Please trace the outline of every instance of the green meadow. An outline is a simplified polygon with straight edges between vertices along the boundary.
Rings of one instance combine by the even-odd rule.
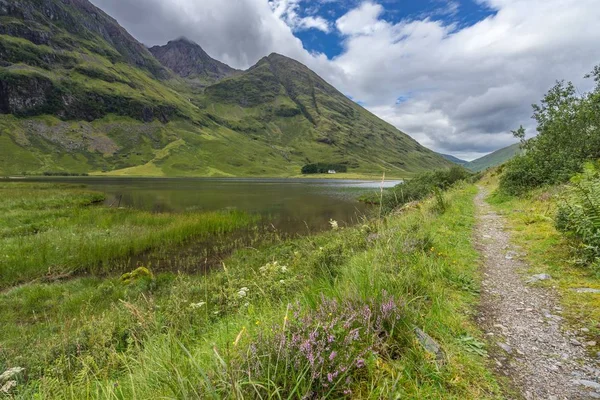
[[[472,199],[477,190],[472,185],[460,183],[447,192],[396,213],[365,220],[361,225],[343,228],[332,222],[332,230],[320,234],[238,248],[210,273],[184,273],[184,269],[153,271],[151,264],[122,275],[122,258],[160,246],[176,246],[194,236],[225,234],[253,222],[244,214],[214,214],[166,215],[111,208],[98,204],[103,197],[80,188],[32,184],[4,185],[2,231],[2,254],[11,260],[3,262],[0,302],[0,370],[21,366],[13,398],[117,399],[186,398],[386,398],[390,397],[464,399],[501,398],[500,385],[486,367],[486,340],[472,321],[479,292],[478,255],[471,242],[475,211]],[[416,332],[424,332],[443,349],[437,353],[423,346]]]

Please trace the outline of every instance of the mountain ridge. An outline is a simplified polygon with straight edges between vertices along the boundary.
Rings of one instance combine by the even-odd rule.
[[[468,169],[474,172],[480,172],[485,170],[502,164],[508,161],[517,155],[522,153],[521,144],[516,142],[515,144],[499,149],[487,155],[467,163],[465,166]]]
[[[406,176],[427,169],[449,167],[451,163],[419,144],[413,139],[352,101],[304,65],[295,60],[272,52],[246,71],[236,71],[207,55],[199,45],[181,39],[170,42],[172,47],[179,45],[191,51],[181,75],[162,65],[156,57],[109,16],[85,0],[15,0],[7,7],[0,7],[0,129],[0,174],[57,172],[171,176],[298,176],[303,165],[316,162],[342,163],[353,173]],[[182,75],[204,74],[207,65],[194,60],[204,60],[213,71],[212,81],[193,84]]]

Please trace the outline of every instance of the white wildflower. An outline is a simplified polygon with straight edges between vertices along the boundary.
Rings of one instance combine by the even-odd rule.
[[[281,284],[285,284],[285,281],[284,280],[280,280],[279,283]]]
[[[0,375],[0,382],[8,381],[23,371],[24,371],[24,368],[20,367],[12,367],[14,368],[10,368],[1,374]]]
[[[195,303],[190,303],[190,308],[194,309],[198,309],[206,305],[206,302],[202,301],[201,302]]]
[[[0,387],[0,393],[8,394],[12,388],[16,387],[17,386],[17,382],[14,380],[10,380]]]
[[[242,287],[237,293],[237,294],[239,298],[243,298],[246,297],[249,290],[247,287]]]
[[[329,224],[330,224],[332,229],[335,230],[337,230],[339,228],[338,223],[336,220],[330,219]]]
[[[286,273],[288,269],[288,267],[284,265],[282,266],[281,267],[281,271],[282,273]]]

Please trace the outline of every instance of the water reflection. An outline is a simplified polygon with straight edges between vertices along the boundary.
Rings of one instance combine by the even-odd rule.
[[[314,179],[259,179],[255,178],[239,179],[193,178],[132,178],[79,177],[75,178],[45,178],[36,180],[66,182],[86,184],[90,189],[101,191],[107,194],[106,204],[112,206],[123,206],[157,212],[210,211],[233,208],[262,216],[263,220],[285,235],[318,231],[327,228],[330,219],[337,220],[341,225],[356,223],[369,210],[369,206],[356,201],[356,195],[361,191],[378,190],[383,183],[375,181],[330,180]],[[394,186],[399,181],[386,181],[384,187]]]

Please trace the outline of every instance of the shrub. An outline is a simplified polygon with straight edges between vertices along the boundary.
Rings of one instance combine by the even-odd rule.
[[[579,95],[572,83],[559,82],[545,95],[540,104],[533,106],[533,117],[537,122],[538,136],[525,141],[525,131],[522,127],[512,133],[522,141],[525,154],[508,163],[500,182],[500,190],[510,194],[521,194],[533,188],[548,184],[566,182],[573,174],[581,172],[583,163],[600,158],[600,65],[587,77],[593,77],[597,85],[593,91]]]
[[[418,175],[414,178],[396,186],[393,188],[384,192],[380,200],[380,194],[375,194],[365,197],[360,200],[371,203],[379,203],[381,200],[381,208],[384,213],[388,213],[397,208],[410,202],[423,199],[431,195],[437,190],[442,191],[447,189],[458,182],[470,178],[472,174],[461,166],[454,166],[449,169],[439,170]]]
[[[315,309],[305,309],[298,303],[290,308],[282,325],[274,327],[273,333],[263,333],[251,343],[241,367],[243,373],[253,384],[250,394],[268,397],[275,389],[289,398],[339,398],[343,396],[351,396],[355,379],[361,375],[360,371],[365,370],[379,358],[396,358],[398,351],[391,343],[402,317],[402,307],[396,298],[384,292],[381,296],[365,301],[357,299],[350,299],[339,301],[322,297]]]
[[[571,179],[571,185],[567,188],[562,202],[559,207],[555,221],[557,229],[568,234],[572,238],[580,243],[579,252],[582,256],[581,262],[592,266],[600,272],[600,163],[587,163],[582,174],[577,175]]]

